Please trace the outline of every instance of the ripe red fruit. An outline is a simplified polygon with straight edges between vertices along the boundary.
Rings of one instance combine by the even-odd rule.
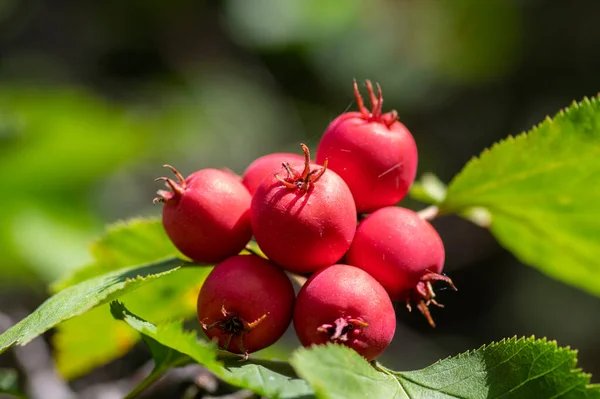
[[[259,185],[269,174],[273,175],[280,170],[284,162],[293,163],[298,163],[303,161],[303,157],[297,154],[291,153],[273,153],[258,158],[247,167],[243,175],[243,183],[251,194],[253,195]]]
[[[229,172],[213,169],[204,169],[191,174],[186,180],[173,166],[165,165],[173,171],[178,181],[163,177],[156,179],[165,181],[172,191],[159,190],[154,202],[164,202],[162,218],[165,231],[177,249],[197,263],[215,263],[239,253],[249,241],[252,235],[249,212],[251,196],[238,177]]]
[[[277,341],[283,334],[291,322],[294,303],[294,289],[286,274],[279,268],[267,260],[255,255],[238,255],[229,258],[217,265],[208,276],[201,288],[197,301],[198,318],[206,335],[218,343],[219,347],[233,353],[242,354],[246,360],[249,353],[265,348]]]
[[[393,306],[384,288],[372,277],[361,269],[351,266],[338,264],[323,269],[311,276],[298,293],[293,320],[295,331],[303,346],[333,342],[345,345],[355,350],[369,361],[380,355],[392,340],[395,332],[396,320]]]
[[[410,132],[399,120],[395,110],[382,115],[382,105],[383,101],[381,89],[378,84],[378,97],[375,96],[371,82],[366,80],[367,87],[372,106],[372,112],[365,107],[355,80],[354,86],[359,112],[348,112],[341,115],[331,122],[324,134],[317,149],[316,162],[320,163],[329,158],[330,168],[345,180],[353,194],[358,212],[369,213],[382,207],[394,205],[404,198],[415,178],[418,158],[416,145]]]
[[[351,244],[357,224],[356,210],[351,193],[346,184],[339,176],[327,168],[327,161],[322,167],[311,163],[308,147],[302,144],[305,155],[304,164],[286,165],[274,176],[266,178],[257,189],[251,202],[251,220],[254,236],[259,246],[269,259],[288,270],[299,273],[309,273],[337,262],[344,254]]]
[[[393,301],[405,300],[410,310],[410,301],[414,299],[431,325],[435,326],[427,307],[430,303],[437,305],[431,282],[438,280],[445,281],[455,290],[453,283],[448,277],[439,274],[443,268],[445,257],[444,245],[439,235],[432,225],[411,210],[398,207],[385,207],[367,216],[358,226],[354,240],[345,258],[348,263],[364,270],[374,277],[386,290]]]

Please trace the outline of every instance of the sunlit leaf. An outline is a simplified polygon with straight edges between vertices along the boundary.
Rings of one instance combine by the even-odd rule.
[[[154,263],[133,267],[113,272],[87,280],[64,290],[51,297],[24,319],[0,335],[0,354],[13,344],[24,345],[34,338],[63,321],[84,313],[99,305],[106,303],[126,293],[134,290],[156,279],[166,275],[178,269],[182,261],[178,259],[169,259]]]
[[[55,356],[58,369],[64,377],[71,379],[85,374],[93,369],[125,354],[141,339],[138,333],[110,317],[106,304],[77,317],[60,324],[53,339],[56,350]],[[177,255],[177,251],[168,238],[159,219],[133,219],[110,226],[105,234],[91,246],[91,252],[95,260],[93,264],[83,268],[55,283],[52,288],[57,291],[100,274],[134,264],[149,262]],[[180,270],[132,293],[122,296],[136,313],[154,322],[174,319],[195,317],[197,293],[210,268],[193,267]]]
[[[314,389],[318,398],[363,398],[367,397],[409,399],[450,399],[454,398],[469,399],[494,398],[514,399],[563,398],[600,398],[600,385],[589,385],[590,376],[576,369],[576,352],[566,348],[560,348],[553,342],[531,338],[513,338],[488,345],[476,350],[440,361],[422,370],[406,372],[395,372],[376,364],[372,366],[355,352],[345,347],[332,345],[297,350],[290,361],[300,376],[306,379]]]
[[[95,368],[124,355],[139,341],[140,335],[123,323],[115,320],[110,316],[109,305],[105,304],[84,314],[60,324],[53,338],[53,342],[56,349],[55,357],[58,369],[65,378],[70,379],[86,374]],[[190,319],[196,317],[196,301],[201,285],[210,269],[193,267],[181,269],[133,292],[124,295],[120,299],[127,302],[130,308],[138,314],[155,323],[178,319]]]
[[[527,133],[502,141],[469,162],[462,171],[449,185],[446,199],[440,206],[441,213],[459,213],[482,224],[488,223],[491,231],[503,246],[510,250],[523,262],[535,266],[545,274],[600,296],[600,244],[600,161],[600,101],[595,98],[571,106],[551,119],[547,119]],[[488,213],[489,218],[473,218]]]
[[[182,356],[186,356],[203,365],[221,379],[232,385],[250,390],[260,395],[270,398],[299,398],[307,399],[312,397],[312,391],[303,380],[297,378],[292,368],[285,362],[258,360],[251,360],[244,362],[239,362],[239,358],[227,357],[221,361],[218,357],[218,351],[213,343],[198,339],[197,335],[193,332],[183,330],[180,323],[172,323],[155,325],[140,318],[128,311],[122,303],[116,301],[111,304],[111,310],[114,317],[125,322],[133,328],[164,347],[161,351],[157,346],[152,349],[155,356],[159,356],[157,360],[157,366],[166,355],[173,350],[177,351]]]
[[[119,222],[108,227],[106,233],[89,248],[95,263],[82,268],[52,284],[51,291],[57,292],[69,286],[104,273],[137,264],[155,261],[163,258],[176,256],[178,252],[167,236],[160,220],[139,218]]]

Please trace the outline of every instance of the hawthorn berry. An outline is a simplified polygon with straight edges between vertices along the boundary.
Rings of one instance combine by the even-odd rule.
[[[175,173],[177,181],[163,176],[155,180],[163,180],[172,191],[159,190],[154,202],[164,202],[162,214],[163,225],[167,234],[177,249],[186,256],[199,263],[216,263],[240,252],[249,241],[252,235],[249,212],[251,196],[238,177],[230,172],[213,169],[203,169],[192,174],[186,179],[172,166],[164,165]]]
[[[366,83],[372,107],[370,112],[365,106],[355,80],[354,89],[359,112],[347,112],[334,119],[326,130],[317,148],[316,162],[321,163],[328,159],[332,170],[340,175],[347,183],[353,195],[359,213],[369,213],[383,207],[396,204],[405,197],[415,178],[418,158],[416,144],[409,130],[399,121],[396,110],[383,114],[382,109],[383,98],[381,88],[377,84],[378,94],[375,95],[371,82],[367,79]]]
[[[291,153],[273,153],[260,157],[255,160],[248,166],[243,174],[242,179],[243,183],[251,194],[255,192],[260,183],[270,174],[274,174],[281,169],[283,162],[294,163],[303,162],[303,157],[297,154]]]
[[[251,218],[252,228],[256,242],[268,258],[287,270],[298,273],[309,273],[338,262],[351,244],[357,224],[356,208],[350,191],[343,179],[327,168],[327,161],[321,166],[310,163],[309,149],[302,143],[305,158],[302,164],[286,164],[273,176],[265,178],[254,193],[251,204]]]
[[[348,346],[370,361],[380,355],[393,339],[396,326],[396,319],[393,305],[386,291],[376,280],[363,270],[349,265],[336,264],[322,269],[311,276],[302,287],[297,296],[293,319],[294,328],[302,345],[307,346],[332,342]]]
[[[295,300],[293,286],[283,270],[265,259],[255,255],[236,255],[225,260],[217,265],[207,277],[199,293],[197,304],[198,318],[202,328],[208,338],[217,342],[220,348],[236,354],[242,354],[244,360],[248,358],[248,354],[270,346],[280,338],[290,324]]]
[[[393,301],[405,301],[409,309],[411,301],[416,301],[420,310],[431,325],[435,326],[428,309],[429,304],[440,306],[435,300],[432,282],[443,281],[449,284],[451,288],[455,288],[450,278],[441,274],[445,258],[445,252],[443,242],[433,226],[411,210],[399,207],[385,207],[374,212],[361,221],[357,229],[354,240],[345,258],[348,264],[361,268],[374,277],[386,290]]]

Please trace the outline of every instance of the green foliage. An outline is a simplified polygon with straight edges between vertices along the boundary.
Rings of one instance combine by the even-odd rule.
[[[194,362],[202,364],[225,382],[270,398],[355,398],[374,397],[397,398],[600,398],[600,386],[590,384],[590,377],[576,368],[576,353],[568,348],[558,348],[556,343],[528,338],[504,340],[436,363],[422,370],[397,372],[376,363],[369,364],[355,352],[343,346],[333,345],[296,349],[289,363],[256,359],[240,363],[237,358],[219,351],[213,343],[198,338],[196,333],[183,330],[181,323],[169,320],[194,317],[197,293],[210,268],[180,268],[186,263],[171,243],[158,219],[138,219],[113,225],[91,248],[92,263],[51,285],[54,294],[34,312],[0,336],[0,354],[14,344],[22,345],[58,324],[54,339],[58,369],[68,378],[73,378],[126,353],[142,337],[156,361],[155,369],[129,396],[135,396],[171,368]],[[600,163],[595,161],[600,152],[600,100],[586,99],[538,125],[528,133],[502,141],[472,160],[447,188],[434,175],[425,175],[412,186],[411,195],[418,200],[434,204],[441,214],[457,213],[491,230],[501,243],[523,261],[560,280],[599,295],[600,219],[597,206],[600,202]],[[10,145],[19,147],[21,125],[9,121],[0,126],[0,132]],[[18,396],[16,374],[0,369],[0,392],[8,392]],[[75,171],[54,194],[61,195],[87,178]],[[42,129],[41,121],[49,115],[41,107],[26,124],[27,129]],[[22,226],[35,225],[52,213],[45,208],[42,218],[27,213],[18,220]],[[33,163],[22,173],[25,180],[43,171],[41,162]],[[80,154],[68,151],[68,144],[54,143],[53,151],[64,150],[77,161]],[[22,242],[40,242],[48,247],[54,241],[23,236]],[[26,188],[32,198],[46,186]],[[8,250],[7,259],[19,266],[18,256]],[[130,126],[127,117],[117,123],[114,128]],[[36,157],[21,148],[24,159],[28,162]],[[0,170],[18,159],[0,160]],[[0,229],[0,245],[9,235]],[[117,298],[126,302],[131,312],[120,302],[110,302]],[[94,173],[100,173],[106,166],[103,162]],[[83,126],[99,122],[92,117]],[[128,152],[110,155],[116,160]],[[7,105],[0,95],[0,110]],[[55,121],[49,124],[55,129],[62,125]],[[17,209],[27,209],[27,200]],[[254,242],[250,248],[261,253]],[[12,106],[18,108],[19,95]],[[49,173],[65,173],[62,168]],[[23,228],[23,232],[41,229]]]
[[[286,398],[315,397],[325,399],[378,397],[385,398],[466,398],[500,397],[507,398],[600,398],[600,385],[589,385],[590,376],[576,369],[576,352],[543,339],[527,338],[503,340],[457,356],[440,361],[422,370],[405,372],[392,371],[376,363],[370,364],[354,351],[339,344],[296,349],[290,360],[292,368],[287,363],[255,360],[239,363],[229,357],[219,358],[214,344],[197,338],[196,333],[183,331],[179,323],[154,325],[131,313],[121,302],[111,302],[112,315],[144,335],[156,361],[155,370],[141,386],[146,387],[163,373],[169,365],[187,364],[192,359],[201,364],[228,383],[270,398]]]
[[[108,303],[60,324],[53,339],[56,350],[55,356],[58,369],[64,377],[71,379],[85,374],[93,369],[127,353],[140,338],[139,334],[122,323],[115,321],[108,312]],[[156,219],[135,219],[125,222],[120,222],[108,228],[106,234],[91,246],[94,263],[55,283],[51,289],[58,291],[95,276],[133,264],[141,264],[177,255],[177,251],[166,235],[160,221]],[[196,295],[210,268],[183,268],[148,285],[123,296],[132,309],[145,318],[157,322],[175,318],[190,318],[196,315]],[[101,330],[102,334],[94,333]]]
[[[58,369],[65,378],[71,379],[85,374],[97,367],[126,354],[140,340],[140,335],[130,328],[112,318],[108,309],[109,305],[105,304],[84,314],[60,324],[53,338],[53,343],[56,349],[55,357]],[[131,309],[143,317],[156,323],[174,319],[192,319],[196,317],[196,301],[201,285],[211,268],[192,267],[180,269],[130,293],[123,295],[120,299],[127,302]],[[95,333],[102,330],[102,334]]]
[[[3,397],[2,394],[10,395],[9,397],[21,398],[25,399],[25,395],[20,392],[19,387],[18,375],[16,371],[12,369],[6,369],[0,368],[0,397]]]
[[[61,291],[47,300],[32,313],[24,319],[0,335],[0,353],[4,352],[7,348],[15,344],[24,345],[39,335],[63,321],[86,312],[97,306],[108,302],[127,292],[131,292],[153,280],[161,277],[179,269],[182,260],[176,259],[168,259],[162,261],[116,271],[85,281]]]
[[[443,398],[516,398],[600,398],[600,387],[588,385],[591,377],[576,369],[576,352],[566,348],[558,348],[555,342],[530,338],[513,338],[488,345],[476,350],[440,361],[422,370],[406,372],[395,372],[376,364],[372,366],[350,349],[340,346],[317,347],[310,349],[299,349],[293,356],[291,361],[298,374],[307,380],[314,389],[318,398],[363,398],[367,397],[424,399]]]
[[[374,368],[359,355],[355,351],[339,345],[330,345],[326,346],[316,346],[310,349],[298,349],[291,358],[290,362],[301,377],[307,380],[314,390],[318,398],[363,398],[370,397],[396,399],[394,398],[406,398],[396,378],[389,374],[378,371]]]
[[[260,395],[270,398],[299,398],[308,397],[312,391],[303,380],[298,379],[291,367],[285,362],[253,360],[240,363],[238,358],[227,357],[223,359],[218,357],[218,352],[216,347],[213,343],[198,339],[196,333],[189,331],[184,331],[180,323],[171,323],[154,325],[129,312],[122,303],[114,301],[111,305],[111,312],[116,319],[122,320],[149,339],[153,339],[151,349],[156,362],[155,372],[164,371],[162,365],[167,358],[169,362],[179,363],[185,363],[187,357],[203,365],[217,376],[232,385],[250,390]],[[159,375],[153,375],[152,380],[156,379]],[[179,355],[173,354],[172,350],[177,351]],[[144,385],[149,382],[145,380]]]
[[[597,242],[600,235],[600,161],[600,101],[595,98],[571,106],[551,119],[547,119],[528,133],[502,141],[469,162],[463,170],[449,185],[446,199],[440,206],[441,213],[459,213],[473,219],[473,210],[484,208],[491,217],[490,229],[500,243],[512,252],[523,262],[537,267],[544,273],[596,295],[600,295],[600,247]]]
[[[185,365],[194,362],[191,358],[171,348],[164,346],[149,336],[142,334],[142,338],[149,349],[155,362],[155,365],[152,371],[126,398],[133,398],[158,379],[171,368]],[[156,327],[150,323],[135,317],[125,309],[121,302],[113,301],[110,305],[110,312],[105,315],[110,317],[110,313],[115,321],[120,320],[124,320],[129,317],[132,318],[131,323],[136,325],[135,329],[129,328],[128,324],[120,323],[118,324],[131,331],[136,331],[146,329],[156,332]]]
[[[52,337],[52,343],[55,349],[54,357],[57,369],[64,378],[68,380],[84,375],[94,369],[126,354],[139,340],[139,334],[123,325],[115,322],[108,311],[108,304],[104,304],[72,319],[67,320],[57,326],[56,332]]]
[[[19,193],[42,193],[69,192],[71,188],[81,188],[92,183],[94,179],[102,176],[144,149],[146,145],[145,134],[150,125],[142,119],[137,119],[123,108],[107,102],[84,90],[60,88],[13,87],[5,86],[0,94],[0,111],[11,128],[12,133],[7,144],[0,153],[0,172],[4,177],[4,184],[21,188]],[[20,173],[13,173],[17,168]]]
[[[3,188],[5,192],[3,206],[11,212],[6,212],[0,225],[0,250],[4,254],[0,272],[0,284],[20,281],[30,283],[36,280],[51,281],[86,260],[85,245],[102,226],[99,218],[92,214],[89,207],[90,189],[113,171],[141,154],[149,147],[151,127],[150,121],[135,117],[121,105],[110,103],[86,90],[59,87],[20,86],[2,83],[0,93],[0,173],[3,177]]]
[[[51,284],[51,290],[55,293],[70,286],[107,272],[132,265],[152,262],[164,258],[177,256],[178,252],[165,233],[160,220],[156,219],[149,219],[139,218],[126,221],[122,221],[107,227],[106,234],[90,246],[90,250],[95,262]]]

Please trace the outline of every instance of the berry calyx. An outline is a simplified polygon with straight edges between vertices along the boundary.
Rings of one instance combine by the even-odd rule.
[[[165,181],[172,191],[160,190],[156,191],[158,196],[153,199],[154,204],[161,202],[161,203],[165,203],[169,201],[173,202],[178,200],[183,194],[187,186],[186,182],[184,178],[179,172],[176,168],[170,165],[163,165],[163,167],[169,168],[174,174],[178,181],[176,182],[170,178],[164,177],[159,177],[154,180],[157,181]]]
[[[392,126],[394,122],[398,121],[398,115],[396,110],[393,110],[387,113],[382,114],[383,97],[380,85],[376,82],[377,92],[377,96],[375,95],[371,81],[367,80],[365,82],[372,107],[371,112],[364,104],[363,99],[359,91],[357,81],[353,80],[354,93],[359,111],[367,122],[380,122],[384,124],[389,128]]]
[[[360,335],[362,329],[368,327],[368,323],[356,318],[352,318],[352,316],[348,316],[344,317],[341,317],[335,320],[333,324],[324,324],[316,329],[317,331],[328,334],[329,341],[334,342],[346,342]]]
[[[304,153],[304,168],[301,173],[291,168],[290,164],[285,161],[282,165],[287,173],[287,177],[281,178],[278,174],[274,175],[276,179],[289,189],[298,189],[302,191],[308,191],[321,177],[327,169],[328,159],[324,160],[322,168],[310,170],[310,153],[308,148],[305,144],[301,144],[301,147]]]
[[[264,179],[253,195],[250,212],[252,228],[256,242],[267,257],[285,269],[297,273],[311,273],[321,268],[336,263],[348,249],[352,241],[357,223],[356,209],[352,195],[346,183],[325,165],[321,166],[311,163],[309,150],[303,143],[304,162],[300,164],[290,164],[285,162],[281,169],[272,176]]]
[[[345,257],[347,263],[360,268],[374,277],[386,290],[393,301],[405,301],[410,311],[410,303],[415,302],[431,326],[436,326],[428,310],[429,305],[441,306],[435,299],[432,283],[438,281],[446,282],[452,289],[456,289],[450,278],[441,274],[445,258],[445,252],[443,242],[434,227],[412,210],[399,207],[385,207],[374,212],[361,221],[358,227],[352,244]]]
[[[170,190],[158,190],[154,203],[163,203],[162,219],[164,228],[171,241],[181,253],[198,263],[216,263],[241,252],[252,236],[249,212],[250,208],[251,196],[238,177],[230,172],[214,169],[204,169],[191,174],[186,180],[173,166],[164,165],[174,173],[176,180],[162,176],[155,180],[164,181]]]
[[[423,315],[431,326],[431,327],[435,327],[435,323],[429,310],[429,306],[433,305],[440,308],[444,308],[444,306],[435,300],[435,294],[432,283],[436,281],[441,281],[447,284],[452,290],[457,291],[457,289],[451,279],[444,275],[432,272],[428,272],[420,278],[414,289],[407,294],[405,299],[407,310],[412,311],[411,302],[416,302],[419,310]]]
[[[294,328],[302,345],[307,346],[332,342],[350,347],[368,360],[372,360],[381,354],[393,339],[396,326],[395,312],[391,301],[385,290],[376,280],[363,270],[349,265],[337,264],[322,269],[312,275],[302,287],[297,296],[293,320]]]
[[[292,153],[273,153],[258,158],[249,165],[243,173],[242,182],[251,194],[253,195],[260,184],[267,176],[271,175],[271,176],[281,169],[281,167],[284,162],[291,163],[303,162],[303,156]]]
[[[395,205],[405,197],[416,176],[418,156],[415,142],[409,130],[400,122],[396,110],[386,113],[382,111],[383,98],[381,87],[377,84],[377,96],[370,81],[366,82],[372,110],[365,106],[355,80],[354,91],[358,104],[359,112],[345,112],[332,121],[325,131],[317,149],[316,162],[321,163],[328,158],[331,169],[342,177],[348,185],[355,200],[357,211],[361,213],[370,213],[382,207]]]
[[[227,311],[224,304],[221,306],[221,313],[223,317],[211,324],[207,324],[203,321],[200,322],[202,328],[207,331],[217,328],[221,330],[225,339],[224,344],[219,348],[227,351],[234,336],[237,340],[237,346],[243,354],[241,361],[247,360],[249,356],[249,352],[244,347],[243,343],[245,335],[249,333],[257,327],[268,315],[264,314],[257,319],[251,322],[247,321],[235,314]]]

